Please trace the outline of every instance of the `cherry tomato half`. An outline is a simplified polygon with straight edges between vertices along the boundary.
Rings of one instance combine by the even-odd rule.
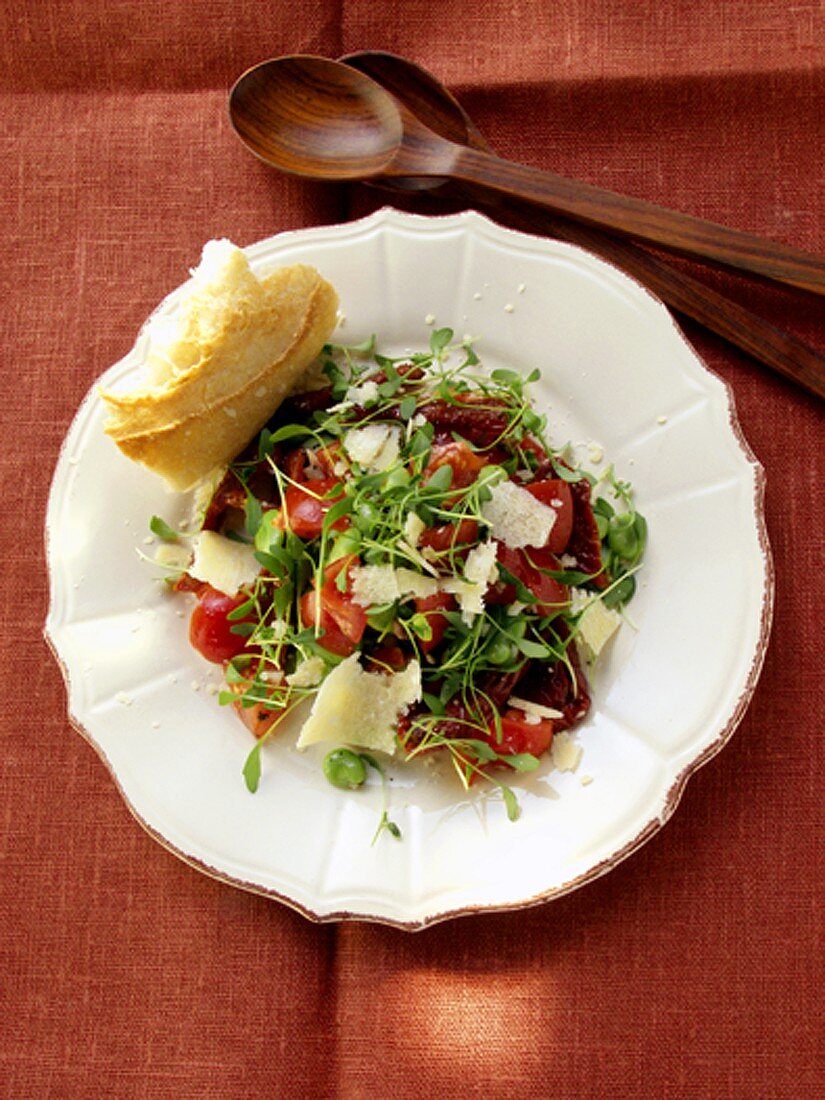
[[[495,726],[492,727],[487,739],[492,748],[498,753],[504,755],[526,753],[539,757],[549,749],[553,736],[553,722],[547,718],[532,723],[527,720],[524,712],[510,708],[501,718],[501,741],[496,741],[497,733]]]
[[[229,596],[205,584],[201,588],[198,595],[198,602],[193,610],[190,621],[189,636],[191,645],[208,660],[214,663],[222,663],[239,654],[245,648],[246,638],[242,635],[232,632],[231,628],[234,624],[227,616],[247,600],[246,595]]]
[[[341,485],[335,478],[323,478],[287,487],[284,496],[284,505],[285,521],[294,534],[303,539],[311,539],[321,535],[325,516],[330,507],[341,498],[341,493],[331,496],[325,495]],[[346,517],[342,517],[332,525],[337,530],[347,525]]]

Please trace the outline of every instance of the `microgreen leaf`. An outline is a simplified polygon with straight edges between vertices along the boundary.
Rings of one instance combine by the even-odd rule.
[[[410,441],[409,448],[409,452],[412,457],[416,457],[424,455],[429,452],[434,432],[432,425],[427,423],[416,430]]]
[[[446,492],[451,486],[453,479],[453,470],[449,463],[438,467],[426,483],[426,488],[435,490],[441,492]]]
[[[149,527],[153,534],[165,541],[177,541],[180,537],[179,533],[172,528],[159,516],[153,515],[150,520]]]
[[[271,448],[275,444],[296,438],[312,435],[312,430],[308,427],[304,425],[294,424],[286,424],[269,435],[268,443]]]
[[[511,370],[505,369],[496,369],[491,374],[491,378],[495,381],[505,386],[514,388],[518,392],[520,391],[524,381],[521,375]]]
[[[535,659],[546,659],[551,652],[546,645],[533,642],[527,639],[516,639],[515,643],[519,650],[526,656]]]
[[[529,772],[538,768],[540,761],[535,755],[528,753],[512,754],[502,755],[500,759],[515,769],[521,772]]]
[[[326,531],[330,530],[338,520],[352,511],[353,505],[353,501],[351,497],[344,496],[341,500],[335,502],[327,511],[324,517],[323,524],[323,530]]]
[[[452,329],[446,327],[435,330],[431,333],[429,344],[433,355],[437,355],[449,345],[453,338],[454,333]]]
[[[417,613],[410,619],[408,624],[411,630],[423,641],[430,641],[433,636],[432,627],[426,615],[422,613]]]
[[[437,716],[443,716],[446,712],[445,707],[441,700],[436,696],[427,692],[422,692],[422,699],[430,711]]]
[[[510,788],[501,783],[500,787],[505,804],[508,818],[511,822],[517,821],[521,813],[521,809],[515,794]]]
[[[260,502],[247,487],[246,492],[245,515],[245,529],[247,534],[254,539],[258,532],[263,516],[263,510]]]
[[[226,617],[228,621],[236,622],[242,619],[252,611],[254,607],[254,599],[249,599],[236,608],[227,613]]]
[[[461,744],[466,746],[472,750],[479,760],[488,761],[492,762],[496,760],[497,754],[493,748],[484,741],[473,739],[462,739]]]
[[[366,359],[373,355],[376,344],[376,334],[373,333],[367,338],[361,342],[353,345],[335,344],[328,345],[334,351],[339,351],[354,357]]]
[[[258,461],[260,462],[272,453],[274,449],[274,444],[272,440],[272,434],[267,428],[263,428],[259,436],[258,443]]]
[[[553,461],[553,468],[557,477],[566,482],[570,483],[574,483],[582,480],[582,475],[581,471],[570,469],[562,463]]]
[[[252,793],[256,792],[259,785],[261,774],[261,764],[260,755],[263,742],[259,740],[253,748],[247,757],[242,770],[243,775],[247,789]]]
[[[255,630],[255,624],[250,622],[242,622],[233,624],[230,628],[231,633],[244,637],[250,637]]]

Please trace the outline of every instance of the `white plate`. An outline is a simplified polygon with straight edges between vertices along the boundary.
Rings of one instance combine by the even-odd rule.
[[[48,508],[47,543],[52,595],[46,631],[66,678],[71,721],[99,751],[136,818],[166,847],[208,874],[285,902],[314,919],[368,918],[412,930],[456,914],[523,907],[557,896],[602,874],[649,839],[674,811],[688,776],[724,745],[744,712],[761,667],[772,611],[772,567],[763,518],[763,473],[739,431],[730,393],[701,363],[661,304],[631,279],[579,248],[502,229],[474,212],[432,220],[386,209],[355,223],[282,234],[246,250],[256,271],[294,262],[313,263],[338,289],[346,319],[337,338],[355,343],[375,331],[385,353],[425,347],[430,331],[425,318],[474,336],[486,364],[543,372],[535,397],[549,415],[553,443],[598,441],[621,475],[633,482],[650,530],[649,551],[630,613],[638,630],[625,625],[593,681],[594,708],[577,735],[585,753],[577,773],[557,773],[549,765],[516,782],[523,815],[511,824],[498,795],[478,789],[467,796],[456,782],[425,770],[395,769],[390,790],[391,815],[403,831],[402,843],[385,834],[370,846],[382,803],[379,785],[348,795],[329,786],[319,770],[321,752],[296,753],[293,734],[285,733],[264,752],[264,776],[255,796],[246,791],[240,770],[252,743],[238,719],[209,693],[219,674],[188,646],[184,599],[168,596],[139,555],[153,512],[174,523],[187,507],[154,476],[125,460],[102,431],[105,413],[94,391],[82,403],[59,458]],[[136,381],[146,349],[145,331],[129,354],[105,374],[106,385]],[[178,290],[158,307],[163,314],[175,309]]]

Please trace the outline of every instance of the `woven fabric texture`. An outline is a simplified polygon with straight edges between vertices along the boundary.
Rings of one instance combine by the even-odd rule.
[[[661,0],[521,0],[483,5],[474,0],[259,2],[255,0],[0,0],[0,210],[2,306],[0,579],[2,862],[0,899],[0,1095],[17,1098],[443,1097],[803,1099],[825,1096],[821,1036],[821,887],[822,883],[824,446],[822,404],[691,323],[684,329],[706,361],[733,386],[743,431],[768,474],[767,517],[778,579],[773,635],[760,685],[731,744],[691,780],[674,819],[652,842],[606,877],[545,907],[447,922],[416,935],[365,925],[316,926],[282,906],[212,881],[172,857],[137,825],[97,756],[69,726],[62,677],[41,636],[48,599],[41,531],[51,473],[73,413],[94,379],[128,350],[143,319],[197,259],[203,241],[225,235],[243,245],[284,229],[345,220],[382,204],[378,192],[322,186],[277,176],[247,154],[233,136],[226,117],[226,90],[247,65],[283,53],[389,49],[420,61],[450,85],[499,153],[824,254],[825,12],[817,0]],[[706,280],[825,351],[822,301],[705,272]],[[697,532],[696,553],[713,553],[712,534]]]

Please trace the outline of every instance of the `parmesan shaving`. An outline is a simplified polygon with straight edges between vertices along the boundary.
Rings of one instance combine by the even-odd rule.
[[[235,595],[239,589],[254,582],[262,568],[254,556],[254,547],[234,541],[214,531],[201,531],[193,540],[194,557],[188,571],[191,576],[230,596]]]
[[[513,481],[507,479],[491,488],[491,499],[481,507],[481,515],[492,527],[492,535],[512,550],[529,546],[541,547],[545,545],[556,520],[556,512]]]
[[[422,690],[420,665],[414,660],[402,671],[397,673],[367,672],[360,665],[357,654],[351,654],[327,675],[315,699],[309,716],[301,731],[297,744],[299,751],[314,743],[333,742],[394,754],[396,746],[396,730],[399,716],[420,699]]]

